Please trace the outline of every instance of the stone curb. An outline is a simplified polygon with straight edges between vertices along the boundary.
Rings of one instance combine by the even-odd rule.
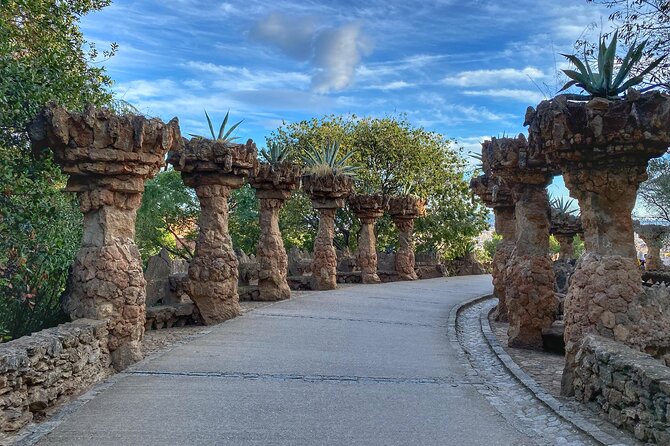
[[[561,402],[551,395],[517,365],[500,344],[497,339],[491,328],[489,320],[489,316],[493,309],[480,313],[481,329],[488,344],[507,370],[542,403],[553,411],[561,418],[571,424],[577,429],[597,442],[606,446],[626,446],[627,444],[622,442],[603,431],[598,427],[587,420],[583,416],[564,406]],[[466,307],[492,297],[490,295],[483,298],[479,298],[473,301],[469,301],[461,305],[458,311],[462,308]]]

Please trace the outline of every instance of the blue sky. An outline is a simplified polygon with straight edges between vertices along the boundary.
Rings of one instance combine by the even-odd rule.
[[[583,0],[475,0],[397,1],[393,0],[341,1],[280,0],[208,2],[199,0],[137,1],[115,0],[111,6],[85,17],[81,26],[87,39],[97,43],[100,49],[115,41],[119,46],[116,56],[104,63],[115,84],[117,96],[132,103],[144,113],[167,120],[178,115],[183,133],[205,133],[204,108],[218,122],[229,109],[233,121],[245,118],[237,134],[243,138],[251,137],[262,147],[266,136],[284,120],[289,122],[334,113],[380,116],[405,112],[413,123],[456,139],[465,152],[478,151],[481,139],[491,136],[524,132],[522,124],[526,108],[553,94],[564,82],[556,73],[566,65],[559,52],[572,52],[572,43],[586,32],[597,35],[598,31],[586,31],[590,23],[607,23],[607,10]],[[563,194],[562,188],[553,185],[553,194]]]

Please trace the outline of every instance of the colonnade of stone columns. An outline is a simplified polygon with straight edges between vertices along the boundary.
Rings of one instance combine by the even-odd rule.
[[[361,227],[358,238],[357,263],[362,275],[361,279],[362,283],[379,283],[380,279],[377,273],[377,247],[375,229],[375,223],[384,213],[388,206],[388,201],[386,197],[380,194],[374,194],[370,195],[353,195],[348,200],[349,206],[361,223]]]
[[[53,104],[43,110],[30,126],[29,133],[35,149],[50,148],[54,155],[54,160],[69,177],[66,190],[77,194],[84,219],[84,231],[80,250],[77,254],[72,268],[71,295],[65,306],[72,318],[109,319],[108,347],[114,368],[120,370],[141,358],[140,343],[144,332],[146,291],[140,254],[134,242],[136,213],[140,206],[145,180],[155,175],[164,164],[164,156],[168,150],[178,150],[183,143],[176,118],[165,124],[157,119],[147,119],[141,116],[117,116],[108,110],[87,107],[83,113],[74,113]]]
[[[565,95],[540,103],[537,109],[529,108],[526,119],[529,130],[531,150],[544,155],[560,166],[567,188],[580,205],[586,252],[580,259],[571,281],[565,303],[566,364],[563,376],[563,393],[572,394],[575,357],[581,340],[587,333],[596,333],[650,352],[670,347],[670,315],[663,309],[668,298],[652,290],[642,290],[640,270],[637,265],[631,215],[639,184],[646,179],[646,166],[650,158],[662,155],[670,144],[670,96],[655,92],[643,94],[630,90],[623,100],[593,99],[587,102],[570,101]]]
[[[413,234],[415,219],[425,215],[425,200],[413,195],[393,196],[389,201],[389,213],[398,230],[399,238],[399,245],[395,259],[395,268],[400,280],[417,280],[418,278],[415,269],[415,258]]]
[[[482,145],[482,157],[492,176],[498,178],[509,187],[515,207],[515,245],[505,273],[507,283],[505,300],[508,308],[507,314],[509,322],[508,337],[510,346],[540,349],[543,345],[542,330],[550,327],[555,318],[558,305],[554,292],[554,278],[552,262],[549,256],[549,227],[550,209],[546,186],[550,183],[554,167],[541,158],[533,158],[528,149],[527,140],[520,134],[517,138],[493,138]]]

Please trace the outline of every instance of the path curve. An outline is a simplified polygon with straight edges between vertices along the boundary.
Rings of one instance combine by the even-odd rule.
[[[536,445],[538,440],[503,417],[479,391],[487,382],[474,372],[457,344],[447,341],[447,326],[451,309],[462,302],[491,292],[491,276],[469,276],[373,285],[349,286],[333,291],[309,293],[298,298],[263,307],[212,328],[208,334],[148,358],[99,387],[46,427],[52,431],[38,440],[39,445],[151,445],[180,444],[283,445],[348,444],[393,445]]]

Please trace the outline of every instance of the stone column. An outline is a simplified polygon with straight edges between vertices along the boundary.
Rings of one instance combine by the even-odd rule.
[[[509,345],[513,347],[541,349],[543,345],[542,330],[551,326],[557,314],[558,302],[554,294],[554,275],[549,252],[549,223],[550,209],[546,186],[550,183],[554,168],[543,159],[534,157],[529,151],[527,141],[522,134],[515,138],[495,138],[483,144],[482,157],[487,167],[509,187],[512,193],[512,201],[515,205],[515,247],[510,257],[504,276],[508,285],[505,289],[509,323],[508,333]]]
[[[284,202],[300,184],[300,167],[289,163],[281,163],[275,165],[265,164],[261,165],[258,172],[250,178],[250,183],[256,190],[256,195],[260,202],[260,236],[257,248],[257,259],[259,263],[259,301],[273,301],[286,299],[290,297],[291,291],[287,281],[288,259],[279,227],[279,212]]]
[[[415,269],[415,259],[413,235],[414,224],[414,220],[425,215],[425,201],[416,196],[410,195],[391,197],[389,203],[389,212],[393,221],[397,228],[399,237],[399,245],[395,259],[395,268],[400,280],[417,280],[418,278]]]
[[[638,221],[634,221],[634,230],[645,243],[647,247],[647,253],[645,257],[645,270],[652,271],[663,270],[664,266],[662,262],[660,252],[664,242],[670,232],[670,227],[662,225],[648,224],[642,224]]]
[[[250,139],[245,145],[228,143],[200,138],[194,138],[187,142],[184,150],[170,153],[168,159],[181,174],[185,184],[194,188],[200,201],[201,211],[198,223],[199,233],[194,255],[189,265],[187,290],[190,297],[197,306],[204,321],[207,325],[215,324],[235,317],[241,313],[238,291],[238,261],[232,246],[232,242],[228,229],[228,200],[231,190],[243,186],[245,177],[258,168],[256,145]]]
[[[550,327],[556,317],[558,305],[554,292],[554,278],[553,265],[549,255],[549,202],[545,183],[534,184],[518,183],[512,187],[516,202],[515,212],[516,228],[516,245],[507,271],[508,285],[507,301],[509,324],[508,334],[510,347],[541,349],[543,345],[542,330]]]
[[[573,240],[576,234],[564,233],[555,233],[554,236],[558,242],[560,247],[558,260],[568,262],[574,259],[574,251]]]
[[[337,268],[337,260],[336,251],[333,245],[334,231],[334,222],[337,209],[343,206],[343,203],[313,203],[314,208],[316,209],[319,215],[319,222],[318,231],[314,243],[314,250],[312,266],[312,289],[317,290],[330,290],[336,288]]]
[[[140,346],[144,331],[146,290],[140,254],[134,242],[136,213],[141,203],[145,179],[153,176],[164,164],[164,156],[167,150],[180,147],[181,139],[176,118],[166,125],[159,120],[130,115],[118,116],[107,110],[87,107],[83,114],[71,113],[58,106],[49,105],[30,126],[30,135],[35,148],[49,147],[53,151],[55,160],[69,176],[66,191],[77,193],[84,218],[83,239],[72,269],[71,294],[64,307],[73,319],[86,318],[109,321],[108,329],[109,335],[108,345],[114,368],[121,370],[142,358]]]
[[[333,245],[335,216],[337,209],[344,206],[344,201],[353,191],[353,182],[352,178],[333,169],[332,171],[325,173],[309,173],[302,176],[302,187],[312,200],[312,205],[319,215],[319,227],[314,243],[314,249],[312,267],[312,280],[311,287],[315,290],[328,290],[335,289],[337,285],[337,255]]]
[[[516,242],[516,232],[515,209],[513,206],[494,206],[495,226],[495,231],[502,236],[502,240],[498,246],[492,260],[492,270],[494,293],[498,300],[498,304],[494,314],[494,320],[508,322],[507,291],[507,278],[506,273],[509,260],[514,250]]]
[[[566,361],[561,389],[564,395],[572,395],[576,357],[581,341],[586,334],[595,333],[621,342],[652,354],[664,351],[670,346],[670,315],[664,309],[670,300],[666,289],[643,289],[636,259],[631,215],[639,184],[646,179],[646,165],[650,158],[662,155],[670,144],[670,96],[656,92],[642,94],[630,89],[623,100],[595,98],[587,102],[570,101],[565,95],[540,103],[537,109],[529,108],[525,117],[531,137],[530,146],[559,163],[570,194],[579,201],[586,252],[580,259],[571,280],[565,303],[565,327]]]
[[[508,263],[514,249],[516,241],[516,229],[514,201],[509,188],[499,177],[494,177],[490,164],[490,160],[486,151],[489,143],[484,143],[482,154],[482,164],[485,174],[472,178],[470,184],[471,191],[482,200],[486,206],[493,209],[495,220],[495,232],[503,237],[492,260],[492,274],[494,290],[494,295],[498,300],[498,305],[493,315],[496,321],[508,321],[507,294],[507,278],[506,274]]]
[[[373,195],[355,195],[349,198],[349,207],[361,222],[361,227],[358,238],[357,264],[362,273],[362,283],[378,283],[381,281],[377,273],[377,255],[375,225],[376,221],[382,216],[387,205],[387,201],[384,196],[378,194]]]

